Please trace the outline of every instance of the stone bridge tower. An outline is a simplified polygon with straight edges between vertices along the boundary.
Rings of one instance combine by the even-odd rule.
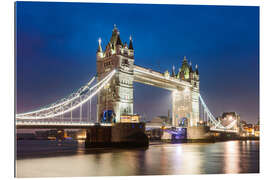
[[[133,115],[133,84],[134,76],[133,72],[134,58],[134,52],[132,40],[131,35],[129,41],[129,45],[125,42],[123,44],[120,38],[120,33],[115,24],[111,38],[106,47],[104,52],[101,45],[101,39],[99,39],[99,43],[96,55],[97,59],[97,80],[99,81],[103,79],[108,73],[115,69],[117,70],[116,74],[108,84],[102,89],[98,95],[97,112],[97,121],[100,122],[106,111],[112,113],[113,118],[109,121],[120,122],[120,115]]]
[[[194,71],[191,63],[191,61],[189,65],[186,57],[184,57],[181,68],[179,68],[179,72],[175,74],[174,67],[173,69],[172,76],[180,80],[188,82],[191,85],[179,88],[178,89],[173,91],[172,100],[172,125],[175,127],[181,126],[184,121],[187,127],[196,126],[199,121],[199,76],[198,67],[196,64],[195,69]]]

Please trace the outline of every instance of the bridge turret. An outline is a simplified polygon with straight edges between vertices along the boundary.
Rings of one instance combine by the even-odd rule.
[[[181,68],[179,68],[178,72],[176,77],[179,79],[183,79],[181,76]]]
[[[192,67],[192,63],[190,60],[189,67],[189,76],[190,80],[193,80],[194,78],[194,72]]]
[[[98,47],[96,55],[97,55],[97,59],[103,58],[103,52],[101,44],[101,38],[99,38],[98,41]]]
[[[199,76],[198,65],[196,63],[195,70],[195,78],[198,82],[199,80]]]
[[[127,49],[128,49],[127,42],[124,43],[124,48]]]
[[[170,77],[170,73],[167,69],[164,73],[165,78],[169,78]]]
[[[184,58],[182,62],[181,70],[180,74],[180,78],[185,80],[189,80],[189,66],[185,55]]]
[[[170,76],[175,77],[176,75],[175,70],[175,66],[173,64],[172,69],[172,75]]]
[[[116,44],[116,54],[121,54],[121,50],[123,45],[120,38],[120,33],[118,32]]]
[[[129,51],[129,56],[133,57],[134,55],[133,42],[131,35],[130,36],[129,41],[130,39],[129,46],[128,50],[129,49],[128,53]]]
[[[133,72],[134,60],[134,52],[131,37],[129,47],[127,43],[123,44],[120,37],[120,33],[115,24],[114,26],[110,40],[106,48],[104,57],[99,61],[97,61],[97,66],[98,82],[112,70],[117,69],[116,73],[110,82],[107,88],[102,89],[98,95],[97,114],[97,121],[101,121],[104,120],[104,112],[111,112],[115,118],[115,122],[121,122],[121,115],[133,115],[133,82],[134,76]]]
[[[128,39],[130,39],[129,46],[129,50],[134,50],[133,48],[133,44],[132,40],[133,42],[132,37],[130,34],[130,38]]]

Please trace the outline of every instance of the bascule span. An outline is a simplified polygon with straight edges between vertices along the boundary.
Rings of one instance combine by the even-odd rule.
[[[191,87],[191,84],[185,81],[180,80],[174,77],[168,76],[167,77],[163,74],[154,70],[145,68],[141,66],[135,65],[134,66],[134,81],[140,83],[145,84],[156,87],[166,89],[172,91],[179,89],[183,89],[183,87]]]

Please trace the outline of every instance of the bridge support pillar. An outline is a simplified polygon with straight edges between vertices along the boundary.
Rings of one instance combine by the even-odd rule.
[[[161,140],[171,140],[172,138],[172,134],[169,133],[165,131],[163,131],[163,133],[161,137]]]
[[[180,90],[176,90],[172,92],[172,125],[175,127],[179,127],[183,121],[183,123],[186,123],[190,126],[191,125],[192,127],[193,123],[191,118],[192,114],[192,109],[191,96],[191,92],[190,88],[187,87]]]
[[[117,123],[113,126],[112,127],[112,133],[111,140],[113,145],[119,147],[146,147],[149,145],[149,141],[148,138],[145,133],[145,123]]]
[[[148,138],[145,133],[145,123],[117,123],[112,126],[94,126],[87,129],[86,139],[85,142],[85,146],[86,148],[97,147],[146,147],[150,144]]]
[[[172,110],[172,124],[174,127],[185,126],[191,127],[193,126],[197,126],[197,125],[199,121],[199,95],[198,88],[192,87],[185,87],[178,90],[176,90],[172,92]],[[185,124],[181,124],[184,123],[185,121]]]
[[[191,127],[187,127],[187,139],[190,140],[204,140],[211,139],[210,131],[210,127],[206,126],[193,126]]]

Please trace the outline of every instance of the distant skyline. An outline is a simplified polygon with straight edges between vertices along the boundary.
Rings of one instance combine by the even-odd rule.
[[[230,112],[234,111],[241,115],[241,120],[256,123],[259,116],[259,7],[179,5],[155,5],[78,3],[16,2],[17,68],[17,109],[18,113],[29,111],[51,103],[68,95],[82,86],[96,73],[96,52],[99,36],[102,40],[103,49],[111,37],[113,27],[115,23],[120,31],[121,41],[128,42],[130,34],[133,38],[133,43],[135,54],[135,64],[163,72],[167,70],[171,71],[173,64],[177,70],[181,65],[183,57],[187,57],[188,61],[192,61],[193,67],[198,64],[200,76],[200,91],[208,106],[215,116],[219,116],[223,112]],[[167,115],[171,105],[171,92],[154,87],[134,83],[134,112],[146,115],[149,120],[156,116]],[[96,106],[93,106],[94,113]]]

